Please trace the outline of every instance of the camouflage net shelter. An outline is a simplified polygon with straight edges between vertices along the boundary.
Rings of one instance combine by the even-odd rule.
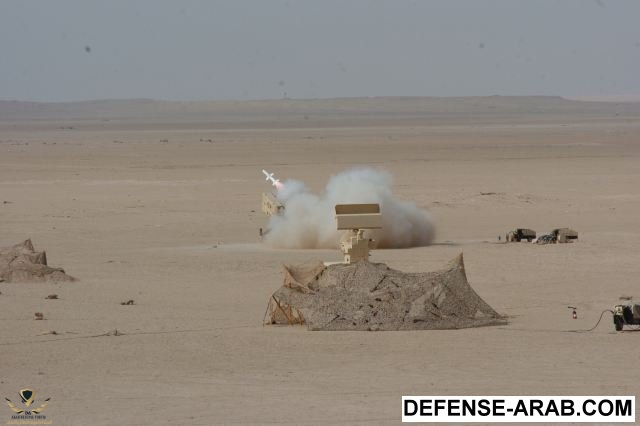
[[[36,252],[30,239],[21,243],[10,247],[0,248],[0,282],[19,282],[50,281],[54,282],[63,281],[73,281],[74,278],[66,274],[64,270],[60,268],[55,268],[47,266],[47,257],[44,251]]]
[[[393,269],[382,263],[371,263],[365,260],[352,264],[337,264],[326,266],[322,263],[284,267],[284,284],[270,297],[265,316],[265,324],[305,324],[309,330],[403,330],[454,329],[506,324],[506,320],[477,295],[467,281],[462,254],[460,254],[444,269],[438,272],[406,273]]]
[[[539,237],[536,242],[538,244],[543,244],[541,245],[548,244],[553,244],[557,241],[555,241],[555,236],[551,234],[546,234]]]

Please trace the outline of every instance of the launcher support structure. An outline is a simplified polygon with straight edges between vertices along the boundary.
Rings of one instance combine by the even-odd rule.
[[[374,240],[364,237],[364,229],[378,229],[382,228],[382,218],[379,204],[339,204],[335,206],[337,226],[337,230],[346,230],[350,231],[349,238],[345,241],[341,242],[341,250],[343,254],[345,264],[355,263],[361,260],[368,260],[370,253],[370,249],[374,248]]]

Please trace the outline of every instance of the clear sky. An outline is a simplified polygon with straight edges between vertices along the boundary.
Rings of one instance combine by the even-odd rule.
[[[559,95],[568,96],[640,95],[640,0],[435,1],[295,0],[231,0],[227,1],[151,0],[1,0],[0,5],[0,99],[60,101],[112,98],[145,98],[187,100],[250,99],[283,98],[313,98],[365,96]]]

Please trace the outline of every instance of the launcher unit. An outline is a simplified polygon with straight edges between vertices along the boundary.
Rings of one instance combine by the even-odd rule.
[[[335,206],[337,225],[337,230],[349,230],[350,234],[346,241],[341,242],[341,247],[344,257],[344,263],[349,264],[358,262],[360,260],[368,260],[370,253],[370,249],[374,248],[374,241],[364,237],[364,229],[378,229],[382,228],[382,218],[379,204],[340,204]]]
[[[285,208],[283,204],[276,198],[276,196],[269,192],[262,193],[262,210],[265,215],[269,216],[282,214]]]

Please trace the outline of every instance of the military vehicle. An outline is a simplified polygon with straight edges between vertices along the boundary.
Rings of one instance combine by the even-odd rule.
[[[625,324],[626,325],[640,325],[640,304],[633,304],[631,303],[626,305],[618,305],[614,306],[613,320],[616,331],[622,331]]]
[[[556,228],[551,233],[554,237],[556,243],[569,243],[574,241],[578,239],[578,233],[570,228]]]
[[[507,233],[505,239],[508,242],[520,242],[523,240],[529,242],[533,241],[536,237],[536,232],[533,230],[525,228],[518,228],[515,230]]]

